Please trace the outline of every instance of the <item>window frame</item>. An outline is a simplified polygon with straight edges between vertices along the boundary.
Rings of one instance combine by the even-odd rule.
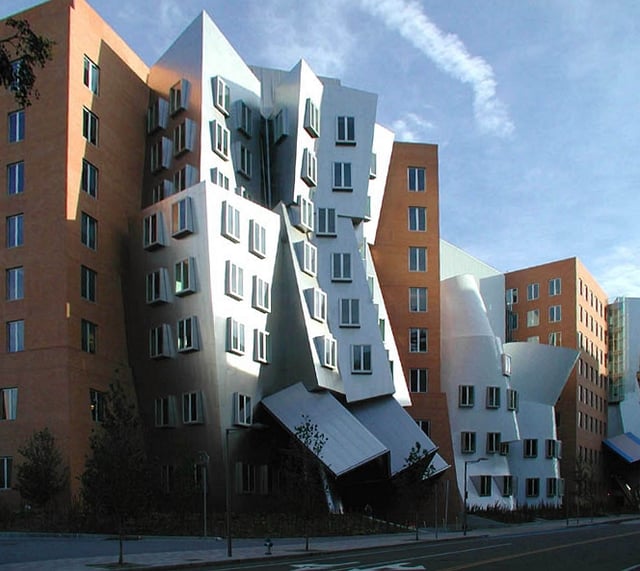
[[[81,190],[94,199],[98,199],[99,179],[99,169],[89,161],[84,158],[82,160]]]
[[[238,392],[233,392],[233,424],[237,426],[251,426],[253,422],[252,396]]]
[[[331,282],[351,282],[353,278],[352,277],[351,252],[333,252],[331,255]]]
[[[529,328],[534,327],[538,327],[540,324],[540,310],[536,308],[537,309],[532,309],[527,311],[527,327]]]
[[[7,164],[6,173],[7,195],[10,196],[18,195],[23,193],[25,189],[25,165],[24,160],[17,161]]]
[[[422,246],[409,246],[408,253],[409,271],[422,273],[427,271],[427,248]]]
[[[340,319],[339,326],[345,328],[357,328],[361,326],[360,319],[360,298],[340,298],[339,303]]]
[[[523,458],[530,459],[538,457],[538,438],[529,438],[527,439],[523,439]]]
[[[245,341],[245,324],[231,317],[227,317],[227,338],[226,351],[238,355],[244,355],[246,346]]]
[[[355,116],[336,116],[336,145],[356,145],[355,126]]]
[[[227,260],[225,264],[225,294],[228,296],[241,301],[244,297],[244,268],[231,260]]]
[[[204,414],[203,399],[201,391],[192,391],[190,392],[186,392],[182,394],[182,423],[186,425],[203,424],[204,420],[203,418]]]
[[[423,206],[408,206],[408,230],[412,232],[426,232],[427,228],[427,208]]]
[[[527,301],[533,301],[539,299],[540,294],[539,289],[539,284],[538,282],[535,282],[527,284]]]
[[[372,374],[372,348],[370,344],[355,344],[351,346],[351,370],[352,374]]]
[[[250,219],[249,235],[249,251],[253,254],[260,258],[266,258],[266,228],[254,219]]]
[[[540,490],[539,488],[540,482],[540,478],[526,478],[525,483],[525,493],[526,497],[539,497]]]
[[[87,107],[83,107],[82,133],[84,138],[91,144],[98,147],[99,139],[99,117],[89,109]]]
[[[23,141],[25,138],[25,109],[19,109],[8,113],[8,143],[15,143]]]
[[[24,299],[25,286],[24,279],[24,266],[17,266],[5,269],[5,299],[8,301],[15,301]]]
[[[193,210],[191,197],[187,196],[172,203],[171,207],[172,223],[172,236],[175,238],[181,238],[194,232],[194,227]]]
[[[165,245],[164,222],[163,212],[159,211],[156,211],[143,218],[143,248],[146,250],[152,250]]]
[[[25,319],[19,319],[17,320],[11,320],[6,322],[6,349],[7,353],[17,353],[25,350]]]
[[[409,311],[413,313],[423,313],[428,311],[428,287],[413,287],[413,286],[409,288]]]
[[[487,432],[486,449],[486,454],[499,454],[501,450],[501,432]]]
[[[97,300],[97,272],[85,265],[81,265],[81,274],[80,295],[85,301],[96,302]]]
[[[104,421],[105,415],[106,400],[107,396],[105,392],[90,388],[89,391],[89,399],[90,417],[93,422],[100,423]]]
[[[461,454],[475,454],[477,446],[476,431],[461,431],[460,436],[460,448]]]
[[[337,220],[335,208],[319,208],[317,210],[316,236],[337,236],[337,228],[336,224]]]
[[[407,169],[407,188],[409,192],[426,192],[426,167],[416,167],[408,166]]]
[[[254,329],[254,361],[265,364],[269,363],[271,359],[271,342],[270,333],[264,330],[258,329]]]
[[[499,409],[501,405],[501,400],[500,387],[492,385],[486,387],[486,409]]]
[[[305,102],[305,111],[303,127],[311,137],[316,138],[320,136],[320,108],[315,104],[311,98],[307,98]]]
[[[558,304],[559,305],[555,305],[549,306],[548,319],[549,317],[549,323],[557,323],[562,321],[562,305]]]
[[[170,326],[165,323],[149,328],[149,357],[154,360],[157,359],[168,358],[172,356],[172,339]]]
[[[97,251],[98,233],[98,220],[92,216],[83,211],[81,214],[81,243],[88,248],[94,251]]]
[[[475,404],[475,385],[458,385],[458,408],[473,408]]]
[[[303,151],[301,174],[302,180],[310,187],[315,187],[317,184],[317,172],[318,174],[317,165],[318,163],[316,154],[307,147]]]
[[[174,266],[174,293],[178,296],[183,296],[196,292],[195,275],[195,259],[192,257],[188,257],[176,262]]]
[[[231,107],[230,88],[226,81],[220,76],[216,76],[214,79],[214,105],[223,115],[228,117],[230,113]]]
[[[95,95],[99,95],[100,79],[100,67],[86,55],[84,55],[83,68],[83,84]]]
[[[271,290],[270,283],[259,276],[255,275],[253,276],[252,293],[252,307],[264,313],[269,313],[271,310]]]
[[[90,354],[97,354],[97,345],[98,325],[84,318],[81,321],[81,351]]]
[[[555,278],[551,278],[548,283],[549,287],[549,296],[556,296],[561,295],[562,291],[562,280],[559,276]]]
[[[192,315],[178,320],[176,329],[177,333],[176,337],[177,347],[177,351],[180,353],[185,353],[199,350],[198,319],[196,315]]]
[[[222,207],[222,214],[223,218],[222,225],[222,235],[232,241],[237,243],[240,242],[241,236],[241,227],[240,210],[231,203],[223,200]]]
[[[409,378],[409,389],[411,393],[428,393],[428,368],[411,368]]]
[[[17,213],[6,217],[6,248],[12,248],[19,247],[24,245],[24,213]]]
[[[333,163],[333,176],[332,183],[333,181],[332,189],[335,191],[344,191],[349,192],[353,191],[352,162],[343,162],[337,161]]]
[[[409,353],[417,354],[423,354],[428,353],[428,328],[424,327],[411,327],[409,330]]]
[[[212,136],[212,150],[223,159],[227,161],[230,159],[230,130],[220,121],[215,120],[211,122]]]

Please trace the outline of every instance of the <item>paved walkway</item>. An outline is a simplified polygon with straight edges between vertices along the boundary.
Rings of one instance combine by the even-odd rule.
[[[290,557],[384,546],[415,542],[415,534],[412,532],[387,535],[379,535],[327,538],[312,538],[310,542],[310,551],[305,552],[303,538],[275,540],[271,555],[266,555],[266,550],[261,540],[249,545],[245,542],[240,546],[234,545],[232,558],[227,557],[226,543],[222,540],[220,546],[215,549],[129,554],[125,543],[125,561],[128,569],[142,568],[157,571],[161,569],[171,569],[179,566],[186,569],[207,564],[223,563],[229,561]],[[516,525],[492,525],[488,527],[478,527],[483,523],[470,521],[470,525],[477,525],[468,531],[467,537],[505,535],[540,532],[579,526],[595,525],[640,519],[640,515],[625,516],[588,518],[550,521],[540,521]],[[88,571],[92,569],[113,569],[117,558],[117,543],[113,542],[114,556],[83,557],[5,564],[0,566],[0,571]],[[440,531],[436,534],[434,529],[420,531],[420,541],[441,541],[463,538],[461,531]]]

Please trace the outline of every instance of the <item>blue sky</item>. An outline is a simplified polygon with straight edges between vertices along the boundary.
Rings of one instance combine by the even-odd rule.
[[[148,64],[152,64],[191,20],[206,9],[247,63],[288,69],[304,57],[317,74],[338,77],[346,85],[378,94],[378,122],[394,130],[398,139],[439,144],[441,236],[503,272],[574,256],[579,257],[610,296],[640,296],[640,160],[633,154],[640,149],[640,73],[640,3],[633,0],[446,0],[325,0],[316,3],[297,0],[127,0],[89,0],[89,2]],[[0,0],[0,18],[35,4],[37,0]]]

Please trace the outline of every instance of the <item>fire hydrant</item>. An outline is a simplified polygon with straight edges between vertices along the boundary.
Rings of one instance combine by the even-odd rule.
[[[266,538],[264,544],[267,550],[266,549],[265,555],[271,555],[272,553],[271,548],[272,550],[273,543],[270,538]]]

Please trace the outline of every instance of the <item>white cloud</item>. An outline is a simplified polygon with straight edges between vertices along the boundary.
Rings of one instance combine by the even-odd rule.
[[[436,64],[441,70],[460,81],[471,85],[474,93],[474,112],[478,125],[483,131],[505,137],[511,135],[515,127],[504,104],[496,95],[496,82],[492,68],[483,58],[470,55],[463,43],[456,35],[443,33],[428,17],[417,2],[410,0],[360,0],[362,7],[371,14],[382,19],[389,28],[397,30],[401,35]]]
[[[402,117],[393,121],[391,128],[394,132],[396,136],[396,140],[407,142],[412,142],[424,140],[427,132],[435,129],[435,125],[431,122],[416,114],[411,112],[406,114]]]
[[[637,247],[632,247],[628,245],[618,245],[611,252],[607,252],[606,256],[597,260],[597,265],[603,267],[598,273],[598,281],[610,298],[622,296],[635,297],[640,297],[640,245]]]

